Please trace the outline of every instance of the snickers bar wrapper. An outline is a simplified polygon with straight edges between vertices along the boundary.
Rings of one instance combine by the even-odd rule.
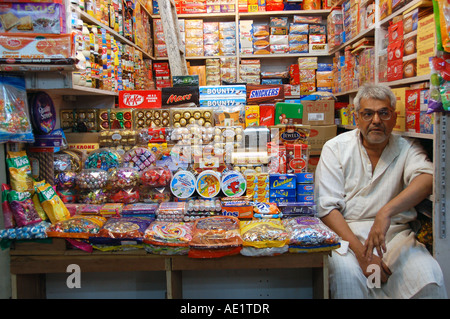
[[[284,85],[263,85],[247,84],[247,104],[249,105],[253,104],[270,103],[284,101]]]

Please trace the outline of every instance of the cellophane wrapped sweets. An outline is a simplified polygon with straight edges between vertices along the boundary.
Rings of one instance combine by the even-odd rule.
[[[34,137],[29,119],[28,108],[27,95],[25,83],[25,78],[21,76],[9,75],[0,74],[0,143],[9,142],[19,142],[27,143],[34,142]]]
[[[243,241],[240,234],[239,219],[231,216],[215,216],[211,217],[200,218],[194,222],[192,238],[189,244],[190,248],[188,256],[194,258],[211,258],[224,256],[238,254],[242,248]]]
[[[327,226],[316,216],[302,216],[298,217],[283,219],[283,224],[288,232],[289,234],[289,252],[299,252],[316,251],[325,249],[338,248],[339,246],[340,237],[332,230]]]
[[[107,220],[100,229],[97,234],[89,237],[89,240],[93,247],[99,250],[105,251],[120,250],[128,250],[134,248],[142,248],[142,241],[146,230],[154,219],[155,218],[139,217],[112,217],[107,219]]]
[[[241,235],[243,242],[243,247],[240,253],[246,256],[271,256],[281,254],[288,251],[289,235],[280,219],[261,219],[259,220],[240,221],[240,227]]]
[[[150,253],[164,255],[184,255],[188,254],[189,248],[189,243],[192,238],[192,234],[193,222],[179,222],[153,221],[145,232],[143,241],[145,250]]]
[[[69,218],[52,224],[47,230],[48,237],[59,237],[68,238],[87,239],[91,236],[98,233],[106,221],[106,218],[99,216],[90,216],[76,215]]]

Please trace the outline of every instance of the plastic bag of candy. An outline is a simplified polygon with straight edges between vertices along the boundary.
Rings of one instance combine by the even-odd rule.
[[[122,203],[127,204],[134,203],[138,202],[140,197],[139,195],[139,191],[137,187],[132,187],[130,188],[122,189],[118,189],[110,193],[108,198],[110,202],[117,203]]]
[[[193,223],[177,222],[153,221],[145,231],[144,236],[144,243],[156,245],[181,246],[187,246],[192,238],[192,233]]]
[[[8,151],[6,161],[8,168],[10,179],[10,185],[12,189],[18,192],[29,192],[33,194],[35,190],[34,189],[33,180],[31,172],[31,165],[28,157],[25,151],[20,151],[16,152],[12,151]]]
[[[197,219],[194,223],[192,235],[192,239],[189,244],[190,248],[188,256],[194,258],[213,258],[231,255],[238,254],[242,248],[243,241],[240,234],[239,225],[239,219],[231,216],[214,216]]]
[[[258,248],[247,246],[245,246],[241,249],[240,254],[246,256],[254,257],[265,256],[275,256],[280,255],[289,251],[289,245],[285,245],[281,247],[272,247]]]
[[[112,149],[108,148],[101,148],[94,151],[90,152],[88,156],[85,161],[84,166],[85,169],[101,169],[105,171],[109,171],[115,168],[120,167],[122,162],[122,158],[119,153]]]
[[[42,221],[37,212],[35,208],[29,192],[19,192],[12,190],[8,194],[8,201],[11,209],[13,213],[15,222],[18,227],[26,226],[38,223]]]
[[[439,112],[448,111],[450,108],[450,64],[444,58],[438,57],[432,57],[429,62],[431,71],[430,82],[431,82],[427,113]]]
[[[30,143],[34,142],[34,137],[29,119],[28,108],[27,95],[24,77],[20,76],[0,74],[0,143],[11,142],[26,142]]]
[[[264,219],[262,220],[256,220],[240,221],[240,227],[241,235],[243,242],[243,246],[248,246],[257,248],[274,247],[282,247],[289,243],[289,236],[285,228],[282,223],[280,219]]]
[[[0,230],[0,239],[21,240],[34,239],[38,239],[47,238],[47,234],[46,232],[51,223],[44,221],[38,223],[26,226],[7,229]]]
[[[84,189],[100,189],[106,186],[108,180],[108,176],[107,172],[101,169],[92,168],[90,169],[84,169],[79,172],[76,177],[76,184],[79,188]]]
[[[97,234],[106,221],[106,218],[99,216],[88,216],[76,215],[65,220],[57,222],[53,224],[48,228],[47,232],[47,236],[50,237],[76,238],[81,239],[88,239],[91,235]]]
[[[49,184],[47,183],[37,187],[37,193],[42,207],[48,217],[53,224],[70,218],[70,214],[68,210],[65,205],[57,194],[54,188]]]
[[[78,203],[87,204],[97,204],[95,205],[107,203],[108,199],[108,194],[102,189],[94,189],[90,190],[84,190],[78,193],[77,200]]]
[[[317,217],[313,216],[302,216],[284,219],[282,221],[289,234],[289,245],[298,246],[312,246],[331,245],[339,243],[340,237]]]
[[[149,218],[133,217],[121,217],[117,218],[109,218],[99,231],[95,238],[91,238],[92,241],[99,237],[124,240],[125,239],[138,241],[142,241],[145,232],[154,219]],[[117,241],[111,241],[115,243]]]

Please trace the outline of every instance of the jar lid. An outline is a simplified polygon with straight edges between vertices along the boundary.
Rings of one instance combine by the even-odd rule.
[[[195,191],[196,180],[194,175],[187,171],[178,171],[173,177],[170,183],[170,188],[173,195],[178,198],[188,198],[192,196]]]
[[[220,174],[212,170],[207,170],[200,173],[197,178],[196,187],[197,191],[199,195],[205,198],[212,198],[216,196],[220,192],[221,188],[220,187],[221,183],[220,178]]]
[[[226,173],[225,173],[223,177],[222,176],[221,187],[222,191],[227,197],[241,196],[245,193],[246,189],[246,178],[240,172],[234,171],[230,171]]]

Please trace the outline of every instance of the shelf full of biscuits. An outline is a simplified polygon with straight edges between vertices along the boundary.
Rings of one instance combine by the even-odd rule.
[[[379,2],[369,1],[364,1],[357,5],[353,5],[348,1],[342,1],[337,5],[333,7],[328,18],[329,25],[332,25],[331,36],[334,41],[328,40],[330,47],[334,45],[330,53],[334,55],[334,78],[333,93],[341,102],[337,102],[337,121],[344,129],[355,127],[355,116],[353,108],[353,99],[356,94],[358,87],[365,83],[380,83],[391,87],[397,98],[397,124],[393,131],[401,135],[429,139],[434,139],[434,115],[427,113],[430,75],[430,69],[428,58],[435,55],[434,40],[435,34],[433,10],[431,1],[416,0],[412,1],[394,1],[388,0]]]

